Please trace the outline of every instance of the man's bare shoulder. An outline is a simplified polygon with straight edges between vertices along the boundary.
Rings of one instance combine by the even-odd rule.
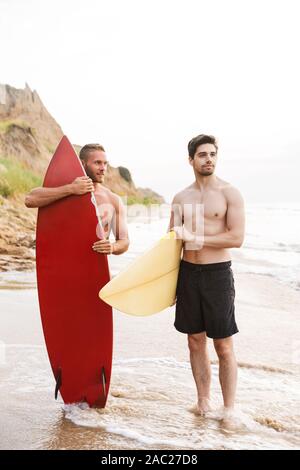
[[[183,201],[194,189],[194,185],[193,184],[183,189],[177,193],[175,195],[173,199],[173,203],[179,203]]]
[[[119,206],[124,206],[122,199],[120,196],[110,190],[111,189],[106,188],[107,190],[107,194],[112,204],[117,208],[121,207]]]
[[[243,198],[241,193],[239,189],[234,186],[230,183],[226,181],[219,178],[220,182],[220,188],[222,191],[225,197],[229,203],[243,203]]]
[[[101,188],[97,189],[96,189],[95,193],[96,199],[102,203],[110,204],[116,208],[120,207],[123,203],[121,197],[111,191],[109,188],[102,186]]]

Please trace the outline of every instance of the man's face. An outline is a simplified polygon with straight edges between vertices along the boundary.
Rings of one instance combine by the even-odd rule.
[[[203,176],[208,176],[214,173],[215,168],[217,159],[217,150],[213,144],[208,143],[206,144],[202,144],[197,147],[194,157],[194,159],[189,158],[190,163],[193,167],[195,171],[199,174]]]
[[[88,160],[83,162],[83,165],[87,174],[92,180],[93,182],[102,183],[104,182],[104,178],[107,168],[108,163],[105,152],[98,150],[94,150],[89,152],[87,159]]]

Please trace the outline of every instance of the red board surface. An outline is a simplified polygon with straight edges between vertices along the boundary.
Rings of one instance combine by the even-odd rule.
[[[39,209],[38,213],[36,247],[36,255],[38,290],[41,316],[45,340],[50,361],[55,379],[61,378],[60,393],[65,403],[87,402],[90,406],[105,407],[110,383],[112,357],[113,330],[112,309],[99,298],[98,291],[110,280],[107,256],[94,252],[91,247],[97,239],[96,230],[98,222],[95,208],[91,200],[91,193],[79,196],[75,195],[66,197]],[[57,187],[70,183],[77,177],[86,175],[81,163],[68,139],[64,136],[59,144],[47,170],[44,182],[44,187]]]

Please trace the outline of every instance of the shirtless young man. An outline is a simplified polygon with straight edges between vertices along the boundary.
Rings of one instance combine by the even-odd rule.
[[[25,205],[30,208],[41,207],[54,202],[59,199],[72,195],[82,195],[90,192],[94,193],[105,234],[105,239],[96,241],[91,248],[97,252],[104,254],[112,254],[117,255],[121,254],[127,250],[129,245],[125,208],[119,196],[113,193],[107,188],[103,186],[104,179],[108,163],[104,148],[98,144],[87,144],[81,150],[79,156],[86,172],[87,176],[77,178],[71,183],[60,187],[52,188],[35,188],[26,196]],[[109,239],[109,234],[112,229],[116,241],[112,243]]]
[[[232,335],[238,332],[234,312],[235,289],[229,248],[241,247],[244,237],[245,221],[243,200],[239,191],[229,183],[222,180],[214,174],[217,161],[218,146],[215,137],[202,134],[192,139],[188,144],[189,162],[193,168],[195,176],[195,182],[174,196],[169,229],[174,229],[184,242],[183,257],[180,266],[177,289],[175,328],[179,331],[188,335],[191,366],[198,393],[197,409],[201,415],[210,410],[209,400],[210,396],[211,369],[207,346],[207,337],[212,338],[219,361],[219,377],[225,409],[225,417],[229,417],[234,406],[237,380],[237,365],[234,353]]]

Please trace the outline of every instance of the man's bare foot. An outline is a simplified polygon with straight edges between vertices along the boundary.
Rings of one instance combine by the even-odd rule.
[[[198,402],[196,407],[197,409],[197,414],[199,414],[201,416],[205,416],[205,414],[209,411],[211,411],[210,401],[209,398],[205,397],[202,397],[198,399]]]
[[[236,411],[233,407],[229,408],[224,407],[223,412],[223,418],[222,416],[221,424],[223,428],[229,431],[236,431],[240,428],[242,424]]]

